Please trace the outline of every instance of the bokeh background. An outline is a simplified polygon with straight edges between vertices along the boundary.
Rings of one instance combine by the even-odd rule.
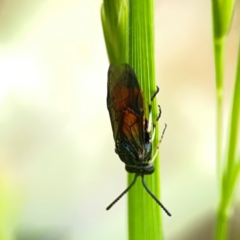
[[[126,196],[108,212],[104,209],[126,186],[126,173],[123,165],[114,152],[114,146],[109,117],[106,106],[106,90],[108,62],[100,18],[100,7],[103,0],[68,0],[64,1],[48,0],[0,0],[0,225],[2,240],[89,240],[110,239],[121,240],[127,238]],[[163,111],[160,124],[167,123],[168,127],[161,145],[161,183],[162,201],[172,213],[171,219],[163,214],[164,234],[167,239],[198,239],[191,236],[200,231],[211,237],[214,215],[217,204],[217,187],[215,169],[215,89],[211,18],[211,1],[171,0],[156,0],[155,9],[155,43],[157,83],[160,88],[158,99]],[[235,69],[239,31],[239,14],[236,14],[229,34],[227,50],[224,116],[224,126],[227,131],[228,120]],[[235,10],[239,13],[239,4]],[[239,194],[235,197],[239,203]]]

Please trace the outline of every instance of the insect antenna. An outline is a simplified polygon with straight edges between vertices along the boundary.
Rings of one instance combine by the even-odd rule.
[[[142,179],[142,181],[143,185],[146,190],[151,196],[161,207],[166,213],[168,216],[171,216],[171,214],[164,206],[157,198],[150,190],[146,184],[144,179],[144,175],[141,175]]]
[[[112,203],[105,209],[108,210],[118,201],[118,200],[130,190],[135,183],[137,178],[139,175],[136,174],[132,182],[127,188],[128,189],[125,189]]]

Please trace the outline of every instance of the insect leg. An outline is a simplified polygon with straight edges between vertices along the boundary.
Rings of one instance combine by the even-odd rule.
[[[151,98],[151,102],[152,102],[158,93],[159,91],[159,87],[157,86],[156,85],[157,89]]]
[[[158,93],[159,91],[159,87],[157,86],[156,85],[157,89],[151,98],[151,101],[149,105],[149,117],[147,129],[147,132],[150,133],[152,128],[152,103],[154,99]],[[159,116],[158,120],[160,118]]]
[[[150,190],[146,184],[144,179],[144,175],[141,175],[142,179],[142,181],[143,185],[146,190],[151,196],[161,207],[166,213],[168,216],[171,216],[171,214],[165,207],[157,198]]]
[[[108,210],[118,201],[118,200],[130,190],[135,183],[137,178],[139,175],[136,174],[132,182],[127,188],[128,189],[125,189],[112,203],[105,209]]]
[[[149,117],[148,121],[147,132],[150,133],[152,128],[152,106],[153,105],[149,104]]]
[[[153,163],[153,162],[155,159],[157,155],[159,150],[160,144],[162,141],[165,131],[167,127],[167,125],[165,122],[165,127],[164,128],[160,139],[156,147],[156,148],[153,158],[152,156],[152,160],[151,158],[148,163]]]
[[[159,113],[157,117],[155,122],[153,124],[153,132],[151,137],[150,138],[149,142],[152,142],[154,139],[155,135],[155,131],[156,125],[159,120],[161,116],[161,112],[162,113],[160,105],[158,105],[159,111]]]

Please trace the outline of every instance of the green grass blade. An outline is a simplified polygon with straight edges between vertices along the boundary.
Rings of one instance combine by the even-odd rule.
[[[224,65],[224,59],[225,41],[225,37],[221,38],[223,39],[214,40],[214,48],[215,62],[216,84],[216,104],[217,102],[216,109],[216,147],[217,167],[217,171],[218,183],[220,184],[223,171],[222,166],[222,149],[223,149],[222,145],[223,131],[222,133],[223,125],[223,95],[224,91],[223,87]],[[219,188],[220,190],[220,185]]]
[[[149,103],[150,97],[156,90],[154,57],[154,40],[153,7],[153,0],[144,1],[132,0],[129,3],[129,64],[134,68],[144,92],[146,103]],[[161,209],[145,190],[139,178],[133,189],[129,192],[128,199],[128,211],[129,233],[129,240],[162,240],[162,234]],[[147,184],[153,193],[159,198],[160,194],[159,163],[158,157],[155,161],[155,173],[145,177]],[[157,108],[156,101],[153,102],[153,119],[155,119],[157,115]],[[157,129],[155,142],[153,148],[154,149],[159,139],[158,136],[158,129]],[[128,179],[129,183],[132,181],[133,177],[129,174]]]
[[[240,115],[240,42],[239,44],[238,61],[237,65],[237,69],[235,83],[233,96],[232,109],[231,115],[230,130],[230,134],[228,144],[228,151],[227,162],[230,169],[232,169],[236,166],[235,164],[237,149],[237,144],[239,140],[239,135]]]
[[[213,28],[214,38],[216,39],[220,39],[228,34],[229,29],[231,25],[232,19],[233,11],[235,4],[235,0],[212,0],[212,12],[213,24]]]
[[[212,13],[213,31],[214,49],[216,81],[216,100],[217,104],[216,111],[216,145],[217,167],[217,174],[219,186],[219,192],[221,187],[220,185],[221,177],[223,173],[223,169],[222,152],[223,148],[222,144],[223,140],[222,141],[223,136],[222,132],[223,126],[223,100],[224,90],[223,86],[224,70],[225,48],[226,42],[226,37],[228,33],[232,21],[233,9],[235,4],[235,0],[212,0]]]
[[[117,64],[124,63],[128,61],[128,24],[129,26],[128,17],[128,0],[104,0],[101,9],[101,15],[103,31],[105,39],[106,46],[109,59],[109,62]]]
[[[223,156],[223,133],[222,135],[223,129],[223,104],[224,86],[223,88],[224,72],[225,48],[227,35],[231,25],[233,13],[233,9],[235,4],[235,0],[212,0],[212,14],[213,30],[214,50],[215,62],[216,84],[217,113],[216,120],[217,126],[216,128],[217,132],[216,141],[217,169],[219,192],[219,202],[218,207],[215,237],[216,240],[223,240],[227,239],[228,231],[228,224],[232,208],[234,195],[239,177],[239,169],[240,165],[237,161],[236,150],[237,152],[237,145],[239,141],[239,131],[240,93],[240,44],[239,47],[238,62],[237,66],[235,83],[232,106],[231,117],[229,125],[229,139],[227,149],[227,154],[226,161],[223,161],[222,154]]]
[[[233,206],[233,201],[236,189],[237,184],[239,179],[240,170],[240,166],[239,157],[237,159],[237,148],[239,145],[240,121],[240,60],[240,42],[239,45],[238,60],[237,67],[236,76],[233,97],[231,115],[229,131],[229,140],[228,142],[226,168],[222,180],[222,184],[220,204],[219,203],[216,229],[216,233],[215,240],[223,240],[227,239],[228,231],[228,224],[230,216],[231,211]]]

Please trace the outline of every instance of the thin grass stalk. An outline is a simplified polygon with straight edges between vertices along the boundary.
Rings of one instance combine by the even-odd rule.
[[[145,1],[131,0],[129,3],[129,63],[133,68],[137,75],[144,94],[146,105],[150,102],[150,97],[156,91],[155,73],[154,50],[154,22],[153,11],[154,1],[152,0]],[[163,239],[162,234],[162,228],[160,208],[144,189],[140,180],[140,179],[129,193],[128,198],[128,206],[129,240],[159,240]],[[159,157],[155,161],[155,173],[145,177],[147,184],[153,193],[159,198],[160,194],[159,162]],[[157,105],[155,100],[153,106],[153,119],[155,119],[157,115]],[[158,134],[158,127],[156,133],[156,138],[153,145],[154,150],[159,139]],[[132,181],[133,177],[130,173],[128,179],[129,183]],[[147,113],[148,111],[147,106],[145,106]]]
[[[224,240],[228,238],[228,231],[229,221],[233,211],[233,202],[239,177],[240,172],[240,166],[239,157],[237,157],[237,149],[239,145],[240,111],[240,50],[240,41],[239,43],[238,58],[237,63],[235,83],[233,92],[233,96],[230,122],[229,123],[229,137],[227,149],[226,166],[222,175],[221,196],[218,208],[218,212],[217,217],[215,239],[218,240]]]

